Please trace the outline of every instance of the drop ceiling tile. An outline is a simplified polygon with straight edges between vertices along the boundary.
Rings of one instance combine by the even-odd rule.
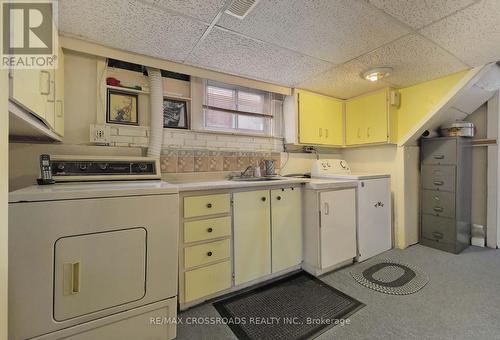
[[[214,28],[185,62],[190,64],[257,79],[290,86],[332,67],[330,63],[267,44],[263,42],[248,38],[241,35],[218,28]]]
[[[390,85],[382,81],[372,82],[363,79],[360,75],[367,67],[356,59],[341,66],[333,68],[308,80],[298,84],[296,87],[335,97],[341,99],[345,99],[353,97],[389,86]]]
[[[421,33],[433,40],[471,66],[478,66],[490,62],[500,60],[500,0],[484,0],[454,14],[423,29]]]
[[[160,8],[174,11],[190,16],[194,17],[208,23],[210,23],[215,17],[222,9],[226,1],[224,0],[153,0],[143,0]]]
[[[313,1],[291,0],[284,1],[268,0],[261,0],[247,16],[242,20],[226,14],[222,16],[217,25],[227,28],[236,32],[337,64],[342,63],[374,49],[407,33],[408,29],[386,14],[363,1],[341,0],[317,0]]]
[[[380,48],[357,59],[369,68],[380,66],[388,66],[393,67],[393,74],[386,80],[397,86],[409,86],[418,83],[437,78],[469,68],[459,60],[435,44],[423,37],[417,34],[410,34]]]
[[[108,46],[169,60],[180,61],[184,60],[200,38],[208,26],[182,16],[160,11],[150,6],[136,1],[106,0],[83,1],[79,0],[65,0],[59,2],[59,25],[60,31]]]
[[[436,21],[473,3],[478,0],[421,0],[413,1],[391,0],[369,0],[370,3],[403,22],[417,29]]]

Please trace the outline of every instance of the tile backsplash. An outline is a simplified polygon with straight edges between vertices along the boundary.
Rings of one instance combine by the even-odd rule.
[[[255,166],[260,165],[262,169],[264,159],[271,159],[275,160],[275,165],[276,169],[280,169],[280,153],[274,152],[241,152],[198,150],[163,150],[160,161],[162,173],[175,173],[198,172],[214,172],[243,171],[250,165]]]

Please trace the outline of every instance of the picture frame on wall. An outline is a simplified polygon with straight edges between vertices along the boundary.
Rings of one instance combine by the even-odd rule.
[[[106,119],[107,123],[130,125],[139,125],[138,98],[138,94],[122,91],[112,89],[108,89],[107,96],[107,110]]]
[[[163,103],[163,124],[164,128],[189,129],[188,118],[187,101],[183,100],[177,100],[165,97],[164,96]]]

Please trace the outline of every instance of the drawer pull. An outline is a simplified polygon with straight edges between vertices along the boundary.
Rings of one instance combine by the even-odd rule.
[[[277,196],[277,200],[281,200],[281,196]]]
[[[266,197],[262,197],[261,199],[264,203],[266,201]]]
[[[440,201],[440,197],[438,196],[434,196],[434,200],[439,201]]]
[[[210,252],[207,252],[207,256],[210,257],[213,255],[212,251],[208,251]]]
[[[446,157],[443,155],[434,155],[434,157],[433,155],[434,159],[443,159]]]
[[[433,210],[437,212],[443,212],[444,209],[441,207],[434,207]]]
[[[205,206],[210,209],[210,207],[211,209],[213,205],[210,203],[209,203]]]
[[[207,230],[208,234],[209,233],[213,232],[213,228],[209,227]]]
[[[437,186],[442,186],[444,183],[444,181],[433,181],[433,184]]]
[[[443,234],[439,232],[432,232],[432,235],[435,236],[433,237],[437,239],[441,239],[443,238]]]

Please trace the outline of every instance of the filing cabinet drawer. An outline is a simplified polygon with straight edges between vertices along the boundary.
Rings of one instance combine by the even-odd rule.
[[[455,194],[451,192],[445,192],[430,190],[423,190],[422,197],[422,209],[423,213],[431,214],[432,215],[453,218],[455,217]]]
[[[422,181],[423,189],[445,191],[455,191],[456,166],[451,165],[422,165]]]
[[[453,139],[454,140],[435,140],[423,141],[422,164],[456,164],[457,160],[457,141]]]
[[[227,213],[230,211],[230,198],[229,194],[216,194],[214,195],[196,196],[184,198],[184,217],[187,218],[208,215]]]
[[[422,237],[424,238],[436,241],[448,243],[456,243],[455,220],[447,218],[423,214],[422,217],[422,231],[421,229]]]
[[[185,272],[185,282],[184,286],[185,290],[184,294],[186,302],[195,300],[214,293],[227,289],[231,287],[231,261],[227,261],[190,271]]]
[[[228,215],[227,217],[215,218],[196,221],[186,222],[184,224],[184,242],[186,243],[207,240],[231,235],[231,219]]]
[[[184,262],[185,268],[189,268],[210,263],[230,257],[230,239],[214,242],[184,248]]]

